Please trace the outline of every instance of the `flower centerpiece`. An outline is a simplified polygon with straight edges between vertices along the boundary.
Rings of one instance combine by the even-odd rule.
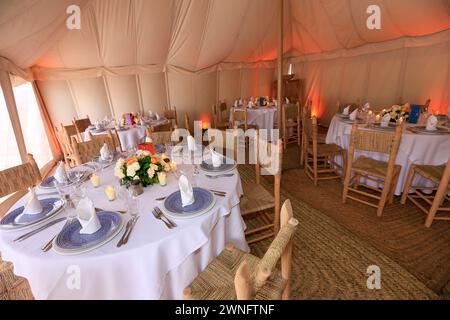
[[[126,125],[131,126],[135,124],[140,124],[140,119],[139,114],[135,114],[132,112],[130,113],[123,114],[121,118],[120,119],[120,123],[122,126]]]
[[[128,159],[121,158],[117,161],[114,172],[115,176],[120,179],[120,183],[128,187],[134,184],[140,183],[144,187],[154,184],[159,182],[158,175],[159,172],[166,172],[170,171],[170,159],[164,155],[151,155],[151,153],[145,150],[138,150],[137,153]]]
[[[406,104],[402,106],[396,105],[393,106],[389,109],[383,109],[381,113],[381,117],[382,117],[386,114],[390,114],[391,118],[391,122],[397,122],[401,117],[405,123],[406,122],[407,122],[411,110],[409,104]]]

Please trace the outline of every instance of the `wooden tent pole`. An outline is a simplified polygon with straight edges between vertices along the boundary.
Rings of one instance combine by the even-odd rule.
[[[283,101],[282,97],[283,97],[282,93],[283,63],[283,0],[279,0],[279,8],[278,43],[278,48],[277,71],[277,90],[278,110],[277,115],[278,127],[280,134],[281,139],[283,135],[281,128],[282,128],[282,105]]]

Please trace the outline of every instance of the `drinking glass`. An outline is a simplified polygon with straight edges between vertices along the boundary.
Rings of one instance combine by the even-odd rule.
[[[138,198],[132,195],[131,194],[127,202],[127,212],[130,216],[134,218],[135,217],[139,214],[139,207]]]

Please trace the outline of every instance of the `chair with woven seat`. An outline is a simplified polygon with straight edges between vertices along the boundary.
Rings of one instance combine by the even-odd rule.
[[[412,202],[427,215],[425,223],[425,227],[430,227],[434,220],[445,220],[450,221],[450,216],[443,216],[435,217],[438,211],[450,212],[450,197],[447,195],[450,188],[450,156],[446,164],[436,166],[413,164],[410,169],[405,184],[401,200],[402,205],[406,203],[406,199],[408,199]],[[413,186],[413,180],[416,174],[417,174],[429,180],[435,184],[435,187],[429,187]],[[424,194],[424,190],[435,191],[435,194]]]
[[[303,142],[305,145],[303,146],[305,157],[305,171],[309,178],[317,185],[319,180],[341,179],[345,176],[346,150],[335,144],[329,144],[319,143],[318,136],[317,117],[308,118],[304,115],[302,123],[303,136],[304,136]],[[342,161],[342,165],[336,162],[336,157],[341,157]]]
[[[288,106],[284,104],[282,106],[282,116],[283,122],[282,120],[283,130],[283,139],[284,149],[286,149],[288,144],[292,143],[296,143],[300,149],[301,145],[301,112],[300,103],[298,102],[294,105],[290,105]]]
[[[212,114],[213,124],[213,128],[221,130],[226,130],[229,126],[229,121],[224,120],[221,115],[222,113],[223,112],[218,112],[218,109],[216,105],[213,105],[212,108]],[[226,103],[225,105],[225,111],[226,109]]]
[[[79,141],[84,141],[83,134],[86,130],[91,124],[91,121],[87,115],[86,118],[80,119],[75,119],[74,117],[73,121],[72,121],[77,133]]]
[[[308,99],[305,107],[301,109],[301,127],[302,125],[301,133],[302,131],[300,142],[300,164],[304,166],[304,162],[306,151],[306,142],[305,137],[303,133],[303,130],[304,122],[312,117],[312,100]],[[322,127],[318,125],[318,129],[317,140],[318,143],[322,144],[326,143],[326,133],[321,131]],[[307,140],[311,143],[312,143],[312,136]]]
[[[58,142],[61,147],[63,153],[64,161],[68,167],[73,167],[74,165],[73,151],[71,145],[72,136],[78,140],[78,135],[76,129],[74,125],[65,126],[61,123],[61,128],[59,129],[55,125],[55,132]]]
[[[232,122],[231,120],[230,125],[232,128],[237,127],[243,129],[245,132],[249,129],[258,129],[257,125],[252,124],[248,124],[247,110],[247,106],[245,105],[241,108],[237,109],[233,107],[231,111],[232,115],[231,116]]]
[[[183,292],[184,299],[189,300],[195,299],[202,300],[248,300],[252,299],[263,300],[277,300],[282,299],[286,300],[290,298],[291,263],[293,244],[293,238],[298,222],[293,216],[290,200],[286,200],[281,210],[281,228],[262,259],[242,251],[229,244],[192,282]],[[277,263],[281,258],[281,270],[275,269]]]
[[[151,138],[153,143],[162,144],[168,144],[172,143],[171,139],[173,131],[168,130],[166,131],[158,131],[154,132],[147,129],[146,132],[146,136]]]
[[[151,132],[160,132],[171,131],[173,127],[171,122],[167,123],[161,124],[151,126],[150,128]]]
[[[92,159],[100,154],[100,150],[103,145],[101,141],[94,139],[87,141],[83,142],[79,142],[72,136],[72,147],[75,165],[78,166],[88,162],[93,160]]]
[[[122,151],[122,148],[117,143],[118,137],[117,140],[114,136],[114,134],[115,128],[113,132],[113,130],[108,130],[107,133],[103,134],[94,135],[90,132],[89,131],[89,136],[90,140],[94,140],[98,141],[101,145],[105,144],[107,145],[109,150],[113,151],[117,151],[119,147],[119,151]]]
[[[350,140],[349,156],[344,183],[343,198],[343,204],[348,198],[364,204],[368,205],[377,209],[377,216],[381,218],[386,202],[393,203],[395,189],[402,166],[395,164],[396,158],[400,143],[402,130],[401,126],[397,126],[394,133],[360,129],[357,124],[353,124]],[[356,151],[383,153],[381,154],[388,154],[389,158],[387,162],[373,159],[362,155],[353,161]],[[377,185],[377,187],[367,184],[367,180]],[[365,191],[357,189],[361,186],[369,190]],[[358,194],[362,198],[357,198]],[[375,204],[373,200],[377,201]]]
[[[167,107],[163,108],[163,113],[164,117],[170,121],[173,127],[174,126],[178,126],[178,121],[176,108],[175,106],[171,108],[169,107]]]
[[[241,215],[246,219],[254,217],[262,221],[262,225],[254,228],[249,228],[245,231],[246,236],[260,235],[248,241],[249,244],[269,238],[273,236],[278,232],[279,226],[279,219],[281,196],[281,186],[282,164],[283,147],[281,139],[277,140],[277,144],[266,141],[259,137],[258,129],[256,130],[254,143],[255,167],[255,182],[243,183],[243,188],[244,194],[240,202]],[[266,175],[270,175],[274,176],[274,193],[272,194],[261,185],[261,171],[264,170]]]

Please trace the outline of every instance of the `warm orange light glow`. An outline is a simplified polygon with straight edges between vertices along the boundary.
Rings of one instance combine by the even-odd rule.
[[[207,115],[203,115],[202,117],[201,115],[202,129],[208,129],[210,124],[209,117]]]

